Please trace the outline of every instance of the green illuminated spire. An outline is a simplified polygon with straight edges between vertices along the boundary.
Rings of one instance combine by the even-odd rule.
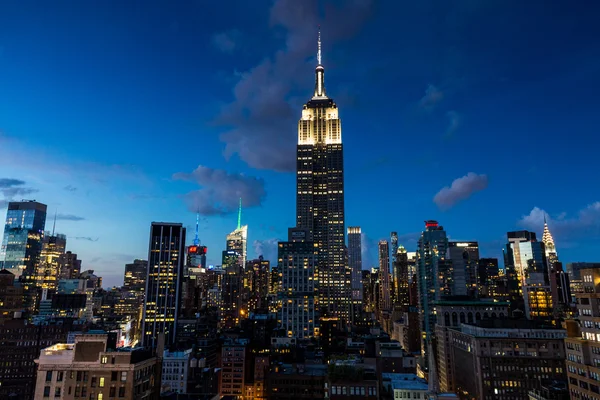
[[[242,199],[240,196],[239,203],[238,219],[237,226],[238,231],[241,227],[241,223],[242,207]]]

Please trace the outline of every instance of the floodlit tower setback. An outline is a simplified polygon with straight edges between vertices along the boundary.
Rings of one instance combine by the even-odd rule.
[[[347,321],[349,316],[351,297],[351,273],[347,263],[345,244],[344,184],[343,167],[343,149],[341,133],[341,124],[336,103],[326,95],[324,83],[324,67],[321,62],[321,43],[319,34],[315,86],[313,97],[304,105],[298,127],[297,166],[297,227],[308,231],[309,239],[315,243],[318,252],[317,256],[320,306],[327,312],[328,316],[337,317]]]

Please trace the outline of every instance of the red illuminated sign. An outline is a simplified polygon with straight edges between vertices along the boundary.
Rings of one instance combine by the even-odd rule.
[[[188,247],[188,254],[207,254],[207,247],[205,246],[199,246],[193,245]]]
[[[430,221],[425,221],[426,228],[427,227],[438,227],[438,222],[433,220],[428,220]]]

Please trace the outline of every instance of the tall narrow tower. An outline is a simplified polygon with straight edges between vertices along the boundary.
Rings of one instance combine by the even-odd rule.
[[[338,108],[334,101],[326,95],[324,83],[324,68],[321,62],[321,41],[319,32],[315,87],[312,98],[303,106],[302,115],[298,125],[297,170],[297,227],[308,231],[309,239],[313,241],[318,249],[317,262],[319,285],[319,300],[321,309],[327,312],[328,316],[334,316],[348,321],[351,299],[351,273],[347,263],[347,256],[345,245],[344,181],[343,172],[343,150],[341,134],[341,122],[338,116]]]
[[[247,258],[247,245],[248,225],[241,225],[242,203],[241,197],[239,201],[239,206],[237,223],[237,227],[234,231],[227,235],[226,241],[227,239],[226,247],[227,251],[237,251],[239,258],[239,265],[243,267],[245,266]]]
[[[143,344],[145,347],[156,348],[160,334],[164,334],[167,346],[175,342],[178,313],[180,306],[182,276],[183,272],[186,230],[180,223],[174,223],[152,222],[150,232],[148,263],[142,325]]]
[[[549,229],[545,215],[544,217],[544,228],[543,232],[542,241],[544,243],[545,249],[546,260],[548,264],[548,271],[554,270],[554,264],[558,261],[558,257],[554,241]]]

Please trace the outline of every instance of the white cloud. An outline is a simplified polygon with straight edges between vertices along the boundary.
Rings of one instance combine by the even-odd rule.
[[[468,198],[473,194],[484,189],[488,186],[488,179],[487,175],[470,172],[468,174],[453,181],[451,185],[443,188],[435,195],[433,200],[440,209],[447,209],[452,207],[459,202]]]

